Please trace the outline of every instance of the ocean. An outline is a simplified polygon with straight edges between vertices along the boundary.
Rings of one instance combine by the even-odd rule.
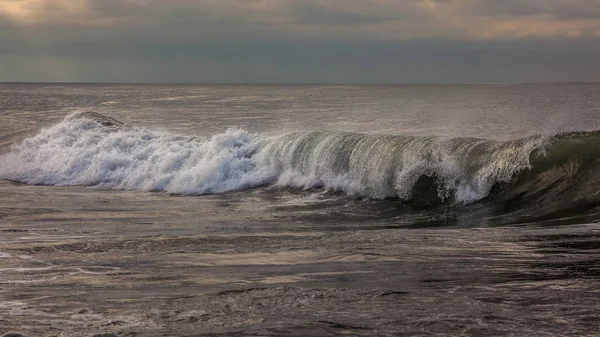
[[[457,85],[265,85],[35,84],[2,83],[0,89],[0,334],[11,331],[28,336],[221,336],[489,336],[598,335],[600,325],[600,84],[584,83]]]

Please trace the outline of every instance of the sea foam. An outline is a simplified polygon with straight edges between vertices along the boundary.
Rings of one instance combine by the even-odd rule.
[[[32,184],[53,185],[82,185],[131,190],[160,191],[176,194],[201,194],[225,192],[270,184],[308,189],[317,187],[344,192],[348,194],[376,198],[397,197],[408,200],[413,197],[415,185],[421,176],[434,177],[439,196],[466,202],[485,198],[495,183],[510,180],[516,172],[530,167],[529,158],[530,152],[543,145],[545,140],[540,137],[507,142],[465,138],[445,139],[433,137],[412,137],[397,135],[374,135],[329,131],[294,132],[272,137],[251,134],[241,129],[232,128],[206,139],[173,135],[166,132],[126,126],[117,121],[102,115],[91,113],[73,113],[56,125],[43,129],[34,136],[13,147],[11,152],[0,157],[0,178]]]
[[[180,194],[196,194],[215,193],[247,188],[272,182],[277,177],[265,167],[258,167],[253,156],[260,141],[244,130],[231,129],[207,139],[176,136],[163,132],[151,131],[141,128],[106,126],[96,119],[77,113],[69,116],[56,125],[43,129],[36,135],[13,147],[12,151],[0,159],[0,177],[31,184],[54,185],[95,185],[110,188],[166,192]]]

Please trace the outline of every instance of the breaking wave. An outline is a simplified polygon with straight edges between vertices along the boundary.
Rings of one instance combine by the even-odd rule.
[[[574,177],[582,175],[596,165],[600,152],[600,133],[575,133],[552,136],[536,136],[505,142],[471,138],[416,137],[397,135],[373,135],[327,131],[294,132],[273,137],[252,134],[240,129],[231,129],[206,139],[180,136],[124,125],[118,121],[100,114],[87,112],[71,114],[62,121],[13,146],[12,151],[0,157],[0,178],[31,184],[54,185],[84,185],[129,190],[162,191],[175,194],[197,194],[218,193],[272,184],[309,189],[319,187],[371,198],[396,198],[428,202],[432,200],[451,200],[459,202],[472,202],[497,194],[509,198],[516,198],[543,192],[557,187],[570,188]]]
[[[258,144],[252,136],[243,130],[231,129],[207,139],[176,136],[167,133],[150,131],[142,128],[127,127],[115,120],[96,113],[76,113],[66,117],[63,121],[14,146],[9,154],[3,156],[0,165],[0,177],[30,184],[53,185],[96,185],[109,188],[154,191],[164,191],[177,194],[201,194],[222,192],[262,185],[274,179],[266,167],[258,167],[253,157],[258,149]]]

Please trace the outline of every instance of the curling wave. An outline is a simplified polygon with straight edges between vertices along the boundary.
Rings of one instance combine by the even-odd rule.
[[[110,188],[167,192],[177,194],[205,194],[244,189],[269,184],[306,188],[324,188],[372,198],[399,198],[405,200],[452,200],[460,202],[471,202],[498,194],[508,199],[543,193],[558,186],[563,189],[574,186],[575,177],[590,174],[590,168],[595,166],[600,153],[600,133],[575,133],[558,135],[553,137],[537,136],[505,142],[471,138],[416,137],[397,135],[373,135],[326,131],[294,132],[274,137],[255,136],[241,129],[231,129],[207,139],[180,136],[127,126],[116,120],[96,113],[76,113],[66,117],[63,121],[14,146],[11,152],[0,157],[0,178],[31,184],[56,185],[89,185]]]

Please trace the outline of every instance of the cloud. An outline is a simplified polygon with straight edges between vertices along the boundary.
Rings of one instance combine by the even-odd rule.
[[[197,35],[228,36],[256,36],[262,34],[282,35],[295,38],[317,38],[321,36],[329,37],[350,38],[356,35],[377,39],[400,40],[430,38],[496,38],[505,39],[526,37],[555,37],[579,35],[600,35],[600,3],[596,0],[378,0],[361,1],[357,0],[206,0],[202,1],[182,0],[161,1],[157,0],[0,0],[0,11],[21,25],[38,27],[65,24],[77,27],[84,26],[109,26],[154,28],[179,33],[178,29],[196,30]],[[519,27],[520,33],[513,29],[501,27]]]
[[[78,53],[61,53],[26,56],[0,57],[0,73],[7,77],[3,80],[36,80],[55,81],[211,82],[357,82],[362,83],[385,82],[434,83],[556,81],[597,80],[600,76],[600,47],[592,41],[580,40],[565,44],[555,40],[508,42],[477,41],[449,42],[433,40],[429,41],[322,41],[240,40],[204,42],[189,48],[177,56],[156,46],[147,46],[116,52],[111,48],[99,55],[82,51]]]
[[[422,79],[444,81],[448,75],[455,81],[480,81],[532,79],[571,79],[568,72],[589,78],[600,78],[590,66],[596,67],[600,37],[600,0],[258,0],[0,0],[0,58],[19,67],[5,66],[0,72],[0,80],[18,79],[18,73],[38,74],[48,80],[57,79],[97,78],[119,80],[126,78],[145,80],[169,79],[185,81],[318,81],[418,81]],[[42,69],[45,64],[49,67],[44,71],[32,72],[26,69]],[[568,59],[578,61],[579,65],[570,64]]]
[[[342,8],[335,8],[322,3],[306,1],[308,2],[297,2],[289,3],[287,10],[283,12],[289,17],[288,21],[293,24],[310,25],[341,25],[360,26],[374,24],[386,21],[393,21],[399,18],[393,15],[372,15],[372,13],[366,13],[362,11],[350,11],[345,8],[347,6],[342,6]]]

